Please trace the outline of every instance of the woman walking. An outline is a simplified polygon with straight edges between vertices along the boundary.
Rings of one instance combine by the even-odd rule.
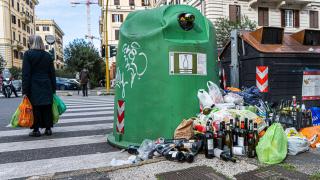
[[[53,118],[52,111],[53,95],[56,90],[56,82],[55,71],[52,58],[50,54],[44,50],[44,45],[42,40],[40,36],[36,35],[29,36],[29,50],[25,52],[23,60],[22,75],[22,92],[23,96],[27,96],[32,104],[34,117],[34,122],[32,127],[33,131],[28,135],[30,136],[37,137],[42,136],[38,128],[45,128],[45,135],[49,136],[52,134],[51,127],[53,127]]]

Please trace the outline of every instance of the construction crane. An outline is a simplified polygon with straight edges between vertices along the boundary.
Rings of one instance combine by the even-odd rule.
[[[89,39],[92,44],[93,40],[94,39],[100,39],[96,37],[91,34],[91,15],[90,8],[92,4],[98,4],[98,2],[97,1],[87,0],[79,1],[81,0],[71,0],[70,2],[73,7],[75,7],[77,5],[86,5],[87,13],[86,11],[87,19],[87,35],[86,33],[85,38]]]

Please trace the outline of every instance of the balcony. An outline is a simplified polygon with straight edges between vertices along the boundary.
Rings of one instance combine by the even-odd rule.
[[[19,51],[24,49],[24,47],[22,43],[16,40],[14,40],[12,45],[13,49],[15,49]]]
[[[22,23],[23,21],[26,25],[27,24],[31,22],[31,18],[30,15],[29,15],[24,12],[20,12],[21,16]]]
[[[278,9],[282,7],[282,6],[293,5],[300,5],[301,7],[302,8],[306,6],[311,3],[316,2],[316,0],[249,0],[249,6],[252,8],[254,8],[258,6],[259,4],[264,3],[271,3]]]

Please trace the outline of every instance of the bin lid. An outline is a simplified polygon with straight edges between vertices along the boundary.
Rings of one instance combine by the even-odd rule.
[[[239,37],[250,45],[258,51],[264,53],[274,53],[272,54],[278,53],[289,54],[293,53],[312,54],[320,54],[320,45],[318,41],[311,43],[307,39],[310,34],[314,37],[315,35],[320,36],[320,30],[303,30],[292,34],[288,33],[284,33],[283,28],[273,27],[262,27],[254,31],[240,31]],[[230,46],[231,42],[229,41],[226,45],[221,53],[220,57],[223,57],[224,52]],[[271,37],[276,38],[270,41],[263,38],[269,38]],[[279,42],[277,38],[282,38]],[[309,45],[313,43],[315,45]]]

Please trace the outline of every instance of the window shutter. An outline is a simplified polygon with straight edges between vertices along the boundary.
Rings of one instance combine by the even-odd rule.
[[[237,7],[234,5],[229,5],[229,20],[232,22],[236,22],[237,20]]]
[[[265,8],[264,13],[264,26],[269,26],[269,9],[267,8]]]
[[[300,26],[300,14],[299,10],[294,10],[294,26],[295,28],[299,28]]]
[[[115,22],[115,16],[116,15],[112,14],[112,22]]]
[[[281,27],[285,27],[285,12],[282,8],[281,11]]]
[[[315,28],[319,28],[319,15],[318,11],[315,11],[314,16],[314,22]]]
[[[123,14],[120,14],[120,22],[123,22]]]
[[[260,26],[264,26],[264,13],[263,8],[259,8],[258,11],[258,25]]]

